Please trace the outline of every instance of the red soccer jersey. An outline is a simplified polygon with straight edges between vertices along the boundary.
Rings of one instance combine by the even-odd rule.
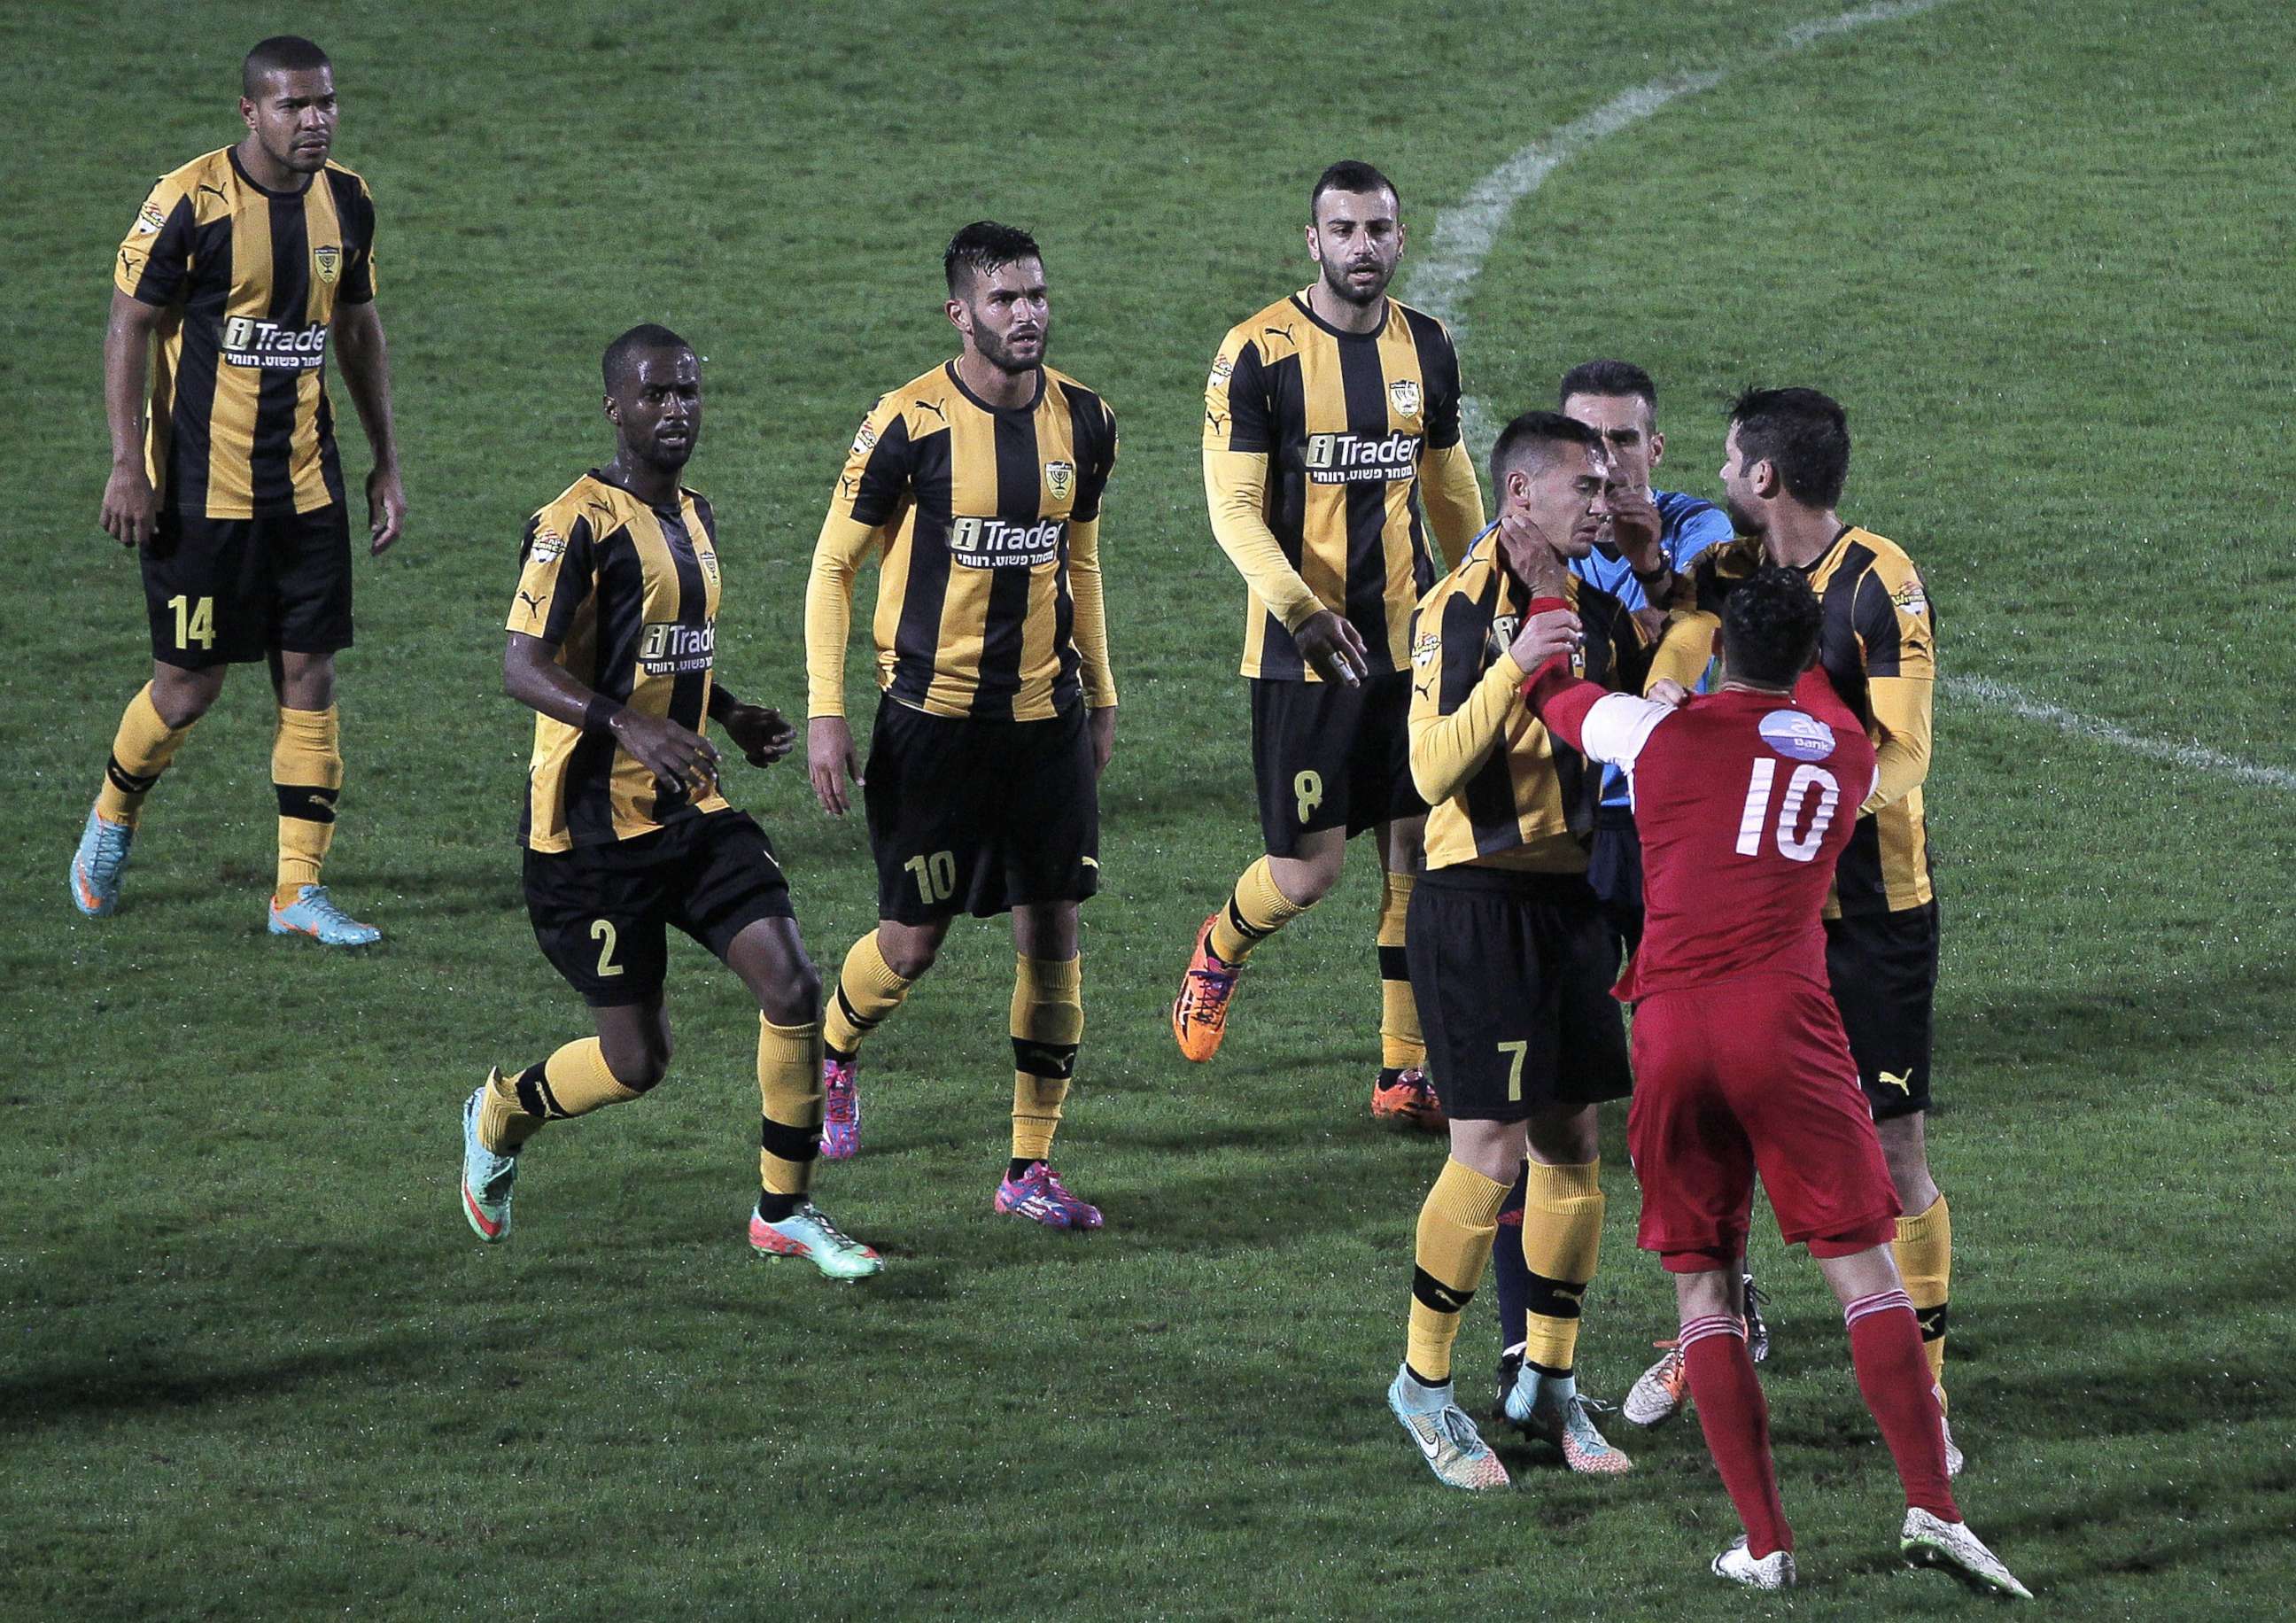
[[[1641,945],[1615,990],[1628,1002],[1672,988],[1708,986],[1751,972],[1795,974],[1824,988],[1828,984],[1821,914],[1838,857],[1851,837],[1857,810],[1875,783],[1874,751],[1863,729],[1819,671],[1809,672],[1792,696],[1733,691],[1698,696],[1676,709],[1572,679],[1552,660],[1528,686],[1534,707],[1549,727],[1589,758],[1615,762],[1628,773],[1644,867],[1645,924]]]

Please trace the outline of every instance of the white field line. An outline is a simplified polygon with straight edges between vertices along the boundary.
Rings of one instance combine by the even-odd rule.
[[[2008,685],[1982,676],[1948,676],[1943,684],[1950,694],[2008,712],[2021,719],[2051,725],[2070,735],[2096,741],[2159,761],[2286,792],[2296,792],[2296,771],[2263,766],[2202,745],[2159,740],[2137,734],[2114,724],[2086,717],[2059,706],[2036,700]]]
[[[1520,149],[1475,185],[1463,203],[1437,216],[1430,253],[1407,263],[1411,300],[1442,319],[1456,336],[1465,329],[1465,305],[1502,229],[1516,207],[1536,191],[1554,170],[1595,143],[1653,115],[1676,100],[1713,88],[1730,75],[1726,69],[1658,79],[1623,93],[1592,111]],[[1943,685],[1954,695],[2160,761],[2287,792],[2296,792],[2296,772],[2262,766],[2200,745],[2152,739],[2027,696],[2011,686],[1983,677],[1948,676]],[[1792,26],[1779,37],[1778,50],[1790,53],[1874,24],[1902,20],[1935,9],[1947,0],[1890,0]],[[1466,437],[1480,460],[1493,441],[1493,428],[1479,398],[1469,396],[1462,403]]]
[[[1676,100],[1711,89],[1729,76],[1725,69],[1658,79],[1623,93],[1587,115],[1521,148],[1474,187],[1463,203],[1439,215],[1431,235],[1434,246],[1425,257],[1408,263],[1406,279],[1412,301],[1444,321],[1456,337],[1465,327],[1464,306],[1504,225],[1516,206],[1536,191],[1554,170],[1597,142],[1653,115]],[[1780,37],[1777,49],[1787,53],[1869,25],[1909,17],[1933,9],[1946,0],[1897,0],[1855,9],[1831,18],[1798,24]],[[1496,432],[1479,398],[1469,396],[1461,402],[1466,439],[1479,459],[1486,454]]]

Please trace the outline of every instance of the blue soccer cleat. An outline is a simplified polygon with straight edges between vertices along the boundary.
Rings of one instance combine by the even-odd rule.
[[[842,1234],[809,1200],[787,1217],[773,1222],[753,1210],[750,1225],[750,1241],[756,1252],[774,1258],[800,1258],[812,1262],[825,1276],[848,1281],[880,1273],[885,1266],[875,1250]]]
[[[499,1071],[490,1071],[488,1080],[467,1098],[463,1115],[463,1163],[461,1177],[461,1205],[467,1221],[483,1242],[495,1243],[505,1238],[511,1224],[512,1192],[518,1168],[516,1155],[501,1154],[487,1149],[479,1137],[478,1122],[486,1094],[499,1078]]]
[[[103,917],[114,914],[119,902],[120,873],[128,861],[135,834],[134,825],[106,819],[92,807],[71,865],[70,887],[75,906],[87,917]]]
[[[308,884],[300,886],[296,902],[282,908],[274,898],[269,910],[269,931],[275,935],[304,934],[331,947],[357,947],[373,944],[382,936],[378,928],[354,920],[332,901],[325,886]]]

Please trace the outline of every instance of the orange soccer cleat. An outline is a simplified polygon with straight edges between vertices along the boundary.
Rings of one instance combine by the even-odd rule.
[[[1189,1062],[1202,1062],[1212,1060],[1222,1042],[1228,1009],[1242,964],[1225,963],[1211,952],[1210,941],[1216,914],[1206,918],[1196,937],[1191,960],[1171,1011],[1172,1029],[1181,1052]]]

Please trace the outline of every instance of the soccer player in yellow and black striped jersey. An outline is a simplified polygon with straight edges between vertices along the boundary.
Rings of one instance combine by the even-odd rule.
[[[343,779],[332,657],[352,643],[350,558],[346,494],[323,371],[332,342],[374,455],[366,487],[373,553],[397,539],[406,512],[394,443],[386,346],[374,300],[374,207],[363,179],[328,160],[339,115],[329,59],[309,40],[283,36],[258,43],[242,65],[243,138],[160,178],[118,250],[103,365],[113,462],[100,514],[104,529],[140,553],[154,662],[151,679],[128,705],[71,868],[72,899],[91,917],[113,912],[143,803],[234,663],[269,659],[279,709],[272,766],[279,812],[279,855],[269,930],[339,946],[366,945],[381,932],[346,915],[319,882]]]
[[[1849,465],[1850,441],[1843,407],[1814,389],[1750,389],[1733,406],[1722,476],[1726,504],[1741,538],[1702,555],[1690,578],[1695,605],[1669,627],[1657,671],[1677,676],[1693,663],[1702,666],[1726,591],[1765,561],[1799,569],[1809,580],[1824,609],[1819,662],[1874,742],[1879,780],[1839,865],[1826,911],[1829,978],[1903,1209],[1895,1246],[1896,1261],[1915,1309],[1940,1398],[1951,1254],[1950,1213],[1927,1163],[1923,1116],[1930,1103],[1932,1008],[1938,970],[1938,909],[1931,882],[1923,791],[1931,756],[1937,618],[1918,570],[1895,542],[1841,521],[1836,511]]]
[[[544,954],[593,1008],[597,1032],[521,1069],[495,1070],[464,1103],[462,1208],[481,1241],[505,1239],[521,1150],[547,1123],[636,1099],[662,1079],[671,1048],[663,995],[668,926],[675,925],[726,962],[758,1002],[762,1191],[749,1225],[751,1246],[763,1255],[804,1257],[832,1277],[856,1278],[882,1267],[876,1252],[840,1234],[807,1198],[820,1125],[820,986],[794,923],[787,884],[764,832],[718,792],[718,754],[706,734],[713,718],[754,766],[769,766],[794,747],[795,731],[775,709],[743,704],[714,679],[721,580],[718,523],[709,503],[679,482],[701,429],[699,358],[674,332],[648,324],[620,335],[603,354],[604,413],[617,432],[616,455],[533,516],[525,534],[504,664],[505,691],[537,711],[533,761],[520,822],[528,909]]]
[[[1600,770],[1547,732],[1520,690],[1545,656],[1535,645],[1534,604],[1560,602],[1576,613],[1573,671],[1603,684],[1637,693],[1651,659],[1644,635],[1624,603],[1570,574],[1568,564],[1590,553],[1619,487],[1595,429],[1553,412],[1529,412],[1510,422],[1495,444],[1490,468],[1500,521],[1420,603],[1411,633],[1410,765],[1428,805],[1424,870],[1410,906],[1406,963],[1448,1119],[1450,1154],[1420,1214],[1406,1361],[1390,1389],[1390,1403],[1440,1480],[1464,1488],[1504,1486],[1506,1474],[1455,1400],[1450,1365],[1460,1318],[1492,1254],[1502,1202],[1519,1175],[1528,1178],[1521,1249],[1528,1274],[1529,1333],[1516,1380],[1504,1397],[1507,1417],[1553,1439],[1573,1471],[1613,1475],[1629,1465],[1596,1431],[1575,1388],[1575,1354],[1582,1300],[1595,1274],[1603,1213],[1595,1106],[1631,1090],[1623,1021],[1611,993],[1620,947],[1587,874],[1601,791]]]
[[[1053,1227],[1099,1228],[1101,1212],[1068,1191],[1047,1164],[1083,1031],[1078,905],[1097,889],[1097,777],[1112,752],[1117,698],[1109,660],[1099,552],[1101,499],[1118,451],[1114,414],[1098,395],[1045,365],[1051,317],[1041,250],[1027,233],[984,220],[963,228],[945,250],[946,313],[963,338],[960,356],[880,398],[857,431],[817,541],[807,603],[809,772],[824,809],[843,815],[850,781],[861,783],[880,881],[879,926],[849,950],[826,1013],[824,1155],[850,1156],[859,1146],[855,1055],[934,961],[955,914],[1012,914],[1017,956],[1010,1029],[1015,1059],[1012,1156],[994,1206]],[[844,668],[855,578],[869,557],[881,567],[873,632],[880,698],[865,775],[857,769],[844,702]]]
[[[1459,365],[1441,323],[1385,296],[1405,245],[1396,189],[1375,168],[1350,160],[1330,166],[1311,188],[1308,249],[1321,271],[1315,283],[1231,329],[1214,359],[1207,388],[1202,454],[1212,531],[1249,586],[1242,674],[1250,679],[1254,761],[1265,851],[1201,928],[1171,1014],[1176,1038],[1187,1059],[1207,1062],[1220,1046],[1237,977],[1254,947],[1319,900],[1338,880],[1348,839],[1375,828],[1385,879],[1377,940],[1382,987],[1381,1068],[1372,1102],[1375,1117],[1441,1127],[1401,951],[1424,813],[1407,769],[1406,632],[1412,607],[1434,579],[1439,546],[1447,569],[1482,526],[1481,492],[1461,434]]]

